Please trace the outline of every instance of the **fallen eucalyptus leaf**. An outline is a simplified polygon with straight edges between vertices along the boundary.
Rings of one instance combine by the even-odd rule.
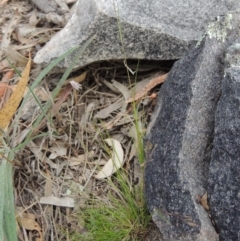
[[[123,157],[124,155],[123,150],[121,144],[117,140],[109,138],[110,139],[105,139],[105,140],[109,146],[111,146],[113,150],[112,155],[112,159],[111,157],[101,170],[95,177],[97,179],[103,179],[110,176],[114,173],[121,167],[122,167],[124,163],[124,159]]]
[[[40,198],[40,203],[43,204],[53,205],[63,207],[74,207],[74,199],[69,197],[59,198],[60,197],[51,196],[47,196],[49,197],[44,197]]]

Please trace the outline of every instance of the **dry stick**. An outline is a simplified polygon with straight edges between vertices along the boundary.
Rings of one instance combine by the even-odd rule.
[[[129,103],[137,100],[142,97],[153,88],[158,85],[164,82],[168,74],[168,73],[165,74],[152,79],[142,90],[133,97],[126,101],[126,103]]]

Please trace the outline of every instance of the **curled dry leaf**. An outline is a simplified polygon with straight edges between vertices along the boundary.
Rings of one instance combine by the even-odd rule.
[[[97,179],[103,179],[110,176],[114,173],[121,167],[122,167],[124,163],[124,159],[123,157],[124,155],[123,150],[121,144],[117,140],[109,138],[110,139],[105,139],[105,140],[109,146],[111,146],[113,150],[112,155],[112,156],[101,170],[95,177]]]
[[[168,74],[163,74],[163,75],[153,78],[143,89],[135,94],[136,95],[126,101],[126,103],[129,103],[137,100],[141,98],[145,95],[152,89],[159,84],[163,83],[165,80]]]
[[[67,83],[71,81],[76,81],[74,82],[80,83],[84,81],[86,79],[87,71],[84,72],[78,76],[68,79],[66,82]]]
[[[16,219],[20,226],[27,230],[36,230],[39,234],[40,237],[39,240],[43,240],[42,235],[41,227],[40,226],[35,220],[36,220],[36,216],[33,214],[29,213],[25,213],[19,212]]]
[[[27,230],[35,230],[35,222],[36,216],[34,214],[28,213],[20,213],[18,217],[17,215],[17,221],[19,222],[20,226],[25,228]]]
[[[205,192],[205,193],[201,198],[198,194],[197,197],[198,200],[205,209],[205,210],[209,211],[209,207],[207,199],[207,192]]]
[[[6,104],[0,112],[0,128],[5,129],[11,120],[17,109],[21,101],[28,83],[29,79],[29,75],[31,67],[31,59],[29,59],[29,61],[24,71],[23,72],[21,77],[17,85],[15,90],[10,98]]]

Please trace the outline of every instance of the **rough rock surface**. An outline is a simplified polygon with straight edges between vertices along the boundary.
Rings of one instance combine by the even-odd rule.
[[[226,56],[226,65],[225,74],[222,85],[222,94],[217,109],[215,120],[215,128],[214,145],[210,167],[209,178],[209,190],[210,208],[211,214],[215,221],[220,235],[220,240],[233,241],[240,240],[240,169],[240,86],[240,37],[236,43],[229,47]]]
[[[37,63],[47,63],[66,52],[69,49],[78,45],[82,46],[84,42],[92,36],[96,34],[96,39],[89,45],[84,54],[80,58],[77,67],[100,60],[134,58],[141,59],[149,59],[162,60],[179,59],[188,48],[190,44],[199,39],[209,21],[212,21],[218,15],[240,7],[240,1],[236,0],[224,0],[220,1],[216,0],[187,0],[157,0],[113,0],[78,0],[76,7],[75,12],[64,29],[54,36],[46,46],[38,52],[34,60]],[[72,57],[70,56],[60,65],[66,67],[71,63]]]
[[[239,13],[230,13],[225,16],[218,17],[216,22],[209,25],[205,35],[191,50],[174,65],[167,79],[160,90],[157,106],[154,117],[147,131],[146,144],[146,151],[147,161],[145,175],[145,187],[147,204],[154,220],[163,235],[163,239],[167,241],[181,240],[186,241],[211,241],[220,240],[204,208],[197,202],[197,195],[201,196],[207,191],[209,168],[213,145],[215,114],[218,101],[221,95],[221,85],[224,74],[224,57],[226,48],[236,39],[239,32]],[[221,199],[217,198],[218,190],[216,189],[215,197],[221,204]],[[233,144],[236,150],[238,154],[237,144]],[[220,160],[221,164],[225,160]],[[221,197],[224,198],[224,192]],[[236,100],[236,104],[240,103]]]

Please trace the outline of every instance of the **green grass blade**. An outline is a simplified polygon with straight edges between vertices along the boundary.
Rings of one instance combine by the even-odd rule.
[[[5,193],[5,183],[6,179],[5,178],[6,160],[0,160],[1,164],[0,165],[0,197],[0,240],[4,240],[4,227],[3,216],[5,205],[4,207]]]
[[[17,241],[16,222],[15,215],[14,194],[13,196],[14,189],[13,191],[12,169],[12,164],[4,158],[1,159],[0,170],[0,240],[13,241]],[[13,160],[13,153],[3,150],[8,157],[9,160]]]
[[[16,225],[15,211],[14,198],[13,182],[12,177],[13,179],[12,170],[12,165],[10,162],[6,161],[6,168],[5,176],[6,180],[5,185],[5,192],[4,211],[3,215],[4,229],[5,237],[7,241],[16,241],[18,240],[17,236]],[[9,160],[13,160],[13,157],[10,152],[9,159]]]
[[[6,58],[8,62],[17,74],[21,77],[21,73],[20,72],[11,61],[7,58]]]

